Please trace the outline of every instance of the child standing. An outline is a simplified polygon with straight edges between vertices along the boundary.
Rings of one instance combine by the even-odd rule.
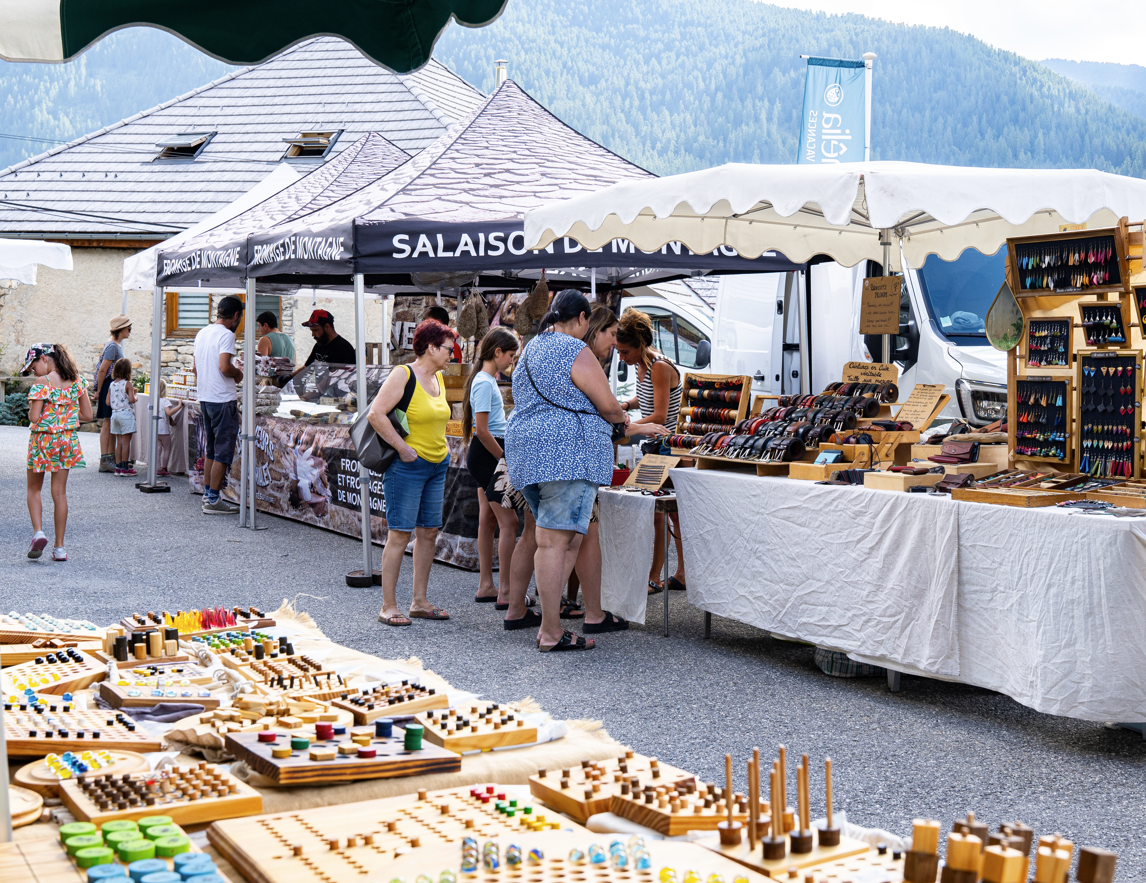
[[[120,358],[113,367],[112,380],[108,395],[108,401],[112,410],[111,419],[111,432],[115,439],[115,475],[120,476],[133,476],[137,474],[130,464],[130,445],[132,436],[136,430],[136,423],[133,405],[136,400],[135,389],[131,382],[131,362],[125,358]]]
[[[87,393],[87,381],[80,376],[66,348],[59,344],[42,343],[34,346],[27,353],[22,375],[34,374],[38,381],[28,394],[30,433],[27,463],[27,504],[34,532],[27,556],[32,559],[39,559],[48,541],[42,529],[42,490],[44,473],[51,473],[51,492],[54,508],[55,544],[52,557],[56,561],[67,561],[67,555],[63,544],[68,510],[66,494],[67,479],[70,468],[83,468],[85,464],[77,430],[79,423],[92,421],[92,405]]]
[[[158,466],[156,474],[160,476],[166,476],[170,474],[168,467],[172,443],[171,429],[183,406],[182,401],[173,401],[165,397],[166,389],[165,381],[160,380],[160,395],[159,406],[162,417],[158,422],[157,440],[158,444]]]

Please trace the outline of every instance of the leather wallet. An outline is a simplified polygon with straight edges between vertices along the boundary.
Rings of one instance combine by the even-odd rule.
[[[975,481],[974,475],[968,473],[959,473],[948,476],[935,485],[935,490],[942,493],[949,493],[955,489],[967,487]]]
[[[942,444],[940,453],[927,458],[933,462],[949,464],[977,463],[979,452],[979,443],[975,441],[947,441]]]

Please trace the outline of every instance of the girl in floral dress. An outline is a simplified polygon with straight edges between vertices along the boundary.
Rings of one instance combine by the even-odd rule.
[[[44,473],[51,473],[51,492],[54,508],[55,543],[52,556],[54,561],[67,561],[67,555],[63,544],[67,515],[66,485],[69,469],[85,467],[77,430],[79,423],[92,420],[92,407],[87,391],[87,380],[80,376],[66,348],[60,344],[41,343],[34,346],[27,353],[22,375],[33,374],[37,379],[28,396],[31,433],[28,447],[27,502],[34,533],[27,557],[38,560],[47,544],[47,539],[42,529],[42,504],[41,497]]]

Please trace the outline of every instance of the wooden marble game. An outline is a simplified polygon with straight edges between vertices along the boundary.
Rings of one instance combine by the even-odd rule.
[[[46,653],[30,661],[9,667],[0,672],[0,692],[6,702],[11,702],[31,688],[34,693],[58,695],[83,689],[103,679],[106,673],[106,666],[92,655],[69,648],[63,651]]]
[[[42,756],[53,753],[99,749],[146,752],[162,750],[162,740],[140,732],[130,717],[116,711],[77,710],[68,701],[50,705],[50,695],[34,702],[5,703],[3,720],[8,754],[12,756]]]
[[[45,797],[58,798],[63,775],[58,771],[61,767],[67,767],[66,777],[82,778],[104,775],[119,775],[149,770],[150,765],[145,755],[136,752],[90,748],[62,763],[61,756],[53,753],[42,759],[24,765],[17,770],[14,777],[16,784],[34,791]],[[70,769],[75,764],[76,770]]]
[[[597,837],[579,826],[548,814],[497,786],[487,785],[430,792],[423,790],[414,795],[217,822],[206,831],[209,842],[252,883],[342,883],[353,880],[390,880],[396,857],[415,853],[433,865],[434,880],[443,867],[460,860],[462,839],[470,836],[481,842],[544,830],[567,830],[583,836],[585,844]]]
[[[612,811],[613,797],[624,793],[641,792],[647,787],[675,786],[695,782],[695,775],[628,750],[617,758],[599,761],[582,760],[580,766],[557,770],[541,770],[529,779],[531,794],[541,802],[581,822],[596,814]]]
[[[371,726],[349,728],[338,723],[318,722],[310,729],[265,729],[255,732],[228,733],[224,738],[227,750],[250,767],[280,785],[317,784],[461,771],[461,757],[456,753],[433,744],[423,744],[422,729],[418,724],[408,724],[405,730],[395,727],[389,719],[379,719]]]
[[[219,707],[220,699],[212,694],[207,688],[214,678],[196,664],[173,663],[141,666],[120,673],[119,678],[102,681],[97,687],[101,698],[114,708],[129,707],[148,707],[163,703],[199,705],[208,710]]]
[[[371,723],[378,718],[408,715],[423,711],[448,708],[448,698],[446,694],[403,679],[399,685],[381,685],[365,689],[354,697],[334,699],[331,704],[352,714],[356,725],[362,726]]]
[[[77,820],[99,824],[118,819],[138,820],[147,816],[162,815],[170,817],[174,823],[185,825],[262,813],[262,798],[258,792],[215,764],[200,763],[194,768],[170,767],[161,771],[69,779],[60,784],[60,797]]]
[[[537,741],[537,729],[527,725],[521,713],[509,706],[484,701],[471,703],[465,706],[441,711],[428,711],[415,716],[416,721],[425,728],[425,738],[435,744],[459,753],[475,750],[488,750],[495,747],[530,744]]]
[[[23,614],[13,612],[6,614],[0,614],[0,643],[7,644],[30,643],[43,638],[68,638],[84,640],[102,640],[105,630],[87,621],[57,618],[46,614]]]

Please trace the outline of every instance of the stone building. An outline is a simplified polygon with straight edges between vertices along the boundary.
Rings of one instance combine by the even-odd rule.
[[[483,100],[482,94],[436,60],[414,74],[396,75],[372,63],[346,42],[326,37],[303,42],[265,63],[240,70],[175,99],[0,172],[0,236],[67,242],[73,248],[73,272],[40,269],[37,286],[0,287],[0,375],[18,370],[25,347],[40,340],[66,343],[83,369],[93,368],[108,334],[108,319],[124,310],[136,323],[126,350],[141,372],[149,371],[152,291],[122,291],[123,259],[199,223],[238,199],[285,161],[305,174],[368,132],[376,132],[412,157]],[[194,332],[205,323],[222,291],[193,289],[169,293],[165,302],[163,358],[165,373],[189,362]],[[334,298],[265,298],[260,295],[250,315],[268,308],[279,313],[281,329],[296,337],[296,349],[304,359],[311,349],[310,335],[300,324],[314,305],[332,311],[339,329],[353,329],[352,301]],[[368,340],[383,340],[382,308],[375,305],[368,314]]]

